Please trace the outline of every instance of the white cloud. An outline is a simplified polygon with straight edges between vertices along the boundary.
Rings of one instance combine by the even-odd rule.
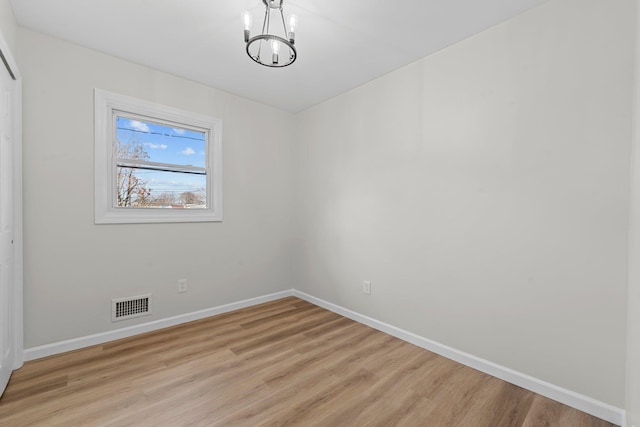
[[[183,135],[185,134],[185,130],[181,129],[174,128],[172,129],[175,134],[179,135]]]
[[[194,155],[196,152],[190,147],[188,147],[181,151],[181,154],[186,155]]]
[[[139,121],[133,120],[131,120],[129,124],[133,129],[143,132],[149,132],[149,128],[148,125]]]
[[[144,143],[144,146],[148,147],[151,149],[159,149],[163,150],[169,147],[165,144],[156,144],[150,143],[146,142],[148,143]]]

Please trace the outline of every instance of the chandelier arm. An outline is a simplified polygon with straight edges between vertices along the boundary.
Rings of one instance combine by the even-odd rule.
[[[265,34],[265,30],[269,16],[269,7],[267,6],[265,10],[265,17],[263,21],[263,25],[261,34],[263,35]],[[261,39],[258,47],[257,56],[258,60],[259,60],[261,53],[262,44],[262,40]]]
[[[288,37],[288,33],[286,25],[282,7],[281,5],[279,9],[282,21],[283,28],[285,37]]]
[[[265,22],[263,25],[263,27],[266,25],[266,33],[265,33],[263,28],[263,36],[265,34],[270,34],[270,18],[271,14],[269,9],[267,6],[265,17],[266,15]]]

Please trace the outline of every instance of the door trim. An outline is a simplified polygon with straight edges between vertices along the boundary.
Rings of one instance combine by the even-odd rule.
[[[0,59],[9,72],[16,84],[14,121],[15,139],[13,166],[14,176],[14,264],[14,317],[13,321],[14,329],[13,345],[14,353],[14,370],[20,368],[24,361],[23,342],[23,204],[22,181],[22,77],[14,57],[1,31],[0,32]]]

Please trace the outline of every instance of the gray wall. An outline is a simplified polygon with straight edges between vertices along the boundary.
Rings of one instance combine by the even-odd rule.
[[[15,55],[16,49],[16,41],[15,43],[16,36],[17,26],[11,5],[9,0],[0,0],[0,30],[9,47]]]
[[[24,122],[25,342],[27,348],[220,305],[291,288],[291,168],[293,115],[160,72],[26,30],[19,31],[19,62],[24,80]],[[94,225],[94,114],[93,99],[94,87],[220,118],[223,122],[224,178],[224,221],[220,223],[120,225]],[[110,314],[111,298],[137,295],[152,292],[154,296],[153,316],[112,324]],[[189,279],[189,292],[178,294],[176,281],[181,278]]]
[[[635,17],[633,1],[557,0],[299,114],[296,151],[300,226],[296,287],[308,293],[455,348],[622,408],[625,398],[626,283]],[[372,296],[362,295],[362,280],[372,280]]]
[[[626,394],[626,406],[628,426],[633,427],[640,427],[640,123],[638,119],[640,114],[640,74],[636,71],[640,69],[640,29],[638,25],[640,14],[640,9],[635,1],[636,11],[636,64],[635,109],[633,119],[634,124],[633,167],[632,181],[629,250],[629,282],[628,295],[627,366],[626,377],[627,381]]]

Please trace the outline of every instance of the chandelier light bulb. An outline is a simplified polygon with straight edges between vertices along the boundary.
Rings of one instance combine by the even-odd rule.
[[[290,29],[291,32],[295,32],[298,22],[298,16],[294,14],[292,14],[289,19],[289,23]]]
[[[241,16],[244,24],[244,29],[246,30],[250,30],[252,23],[252,16],[248,11],[244,11]]]
[[[241,16],[244,24],[244,37],[245,43],[249,41],[250,35],[250,31],[252,23],[252,16],[248,11],[244,11]]]
[[[295,43],[295,30],[297,26],[298,22],[298,16],[294,14],[290,16],[289,21],[289,27],[290,27],[288,36],[291,43]]]

